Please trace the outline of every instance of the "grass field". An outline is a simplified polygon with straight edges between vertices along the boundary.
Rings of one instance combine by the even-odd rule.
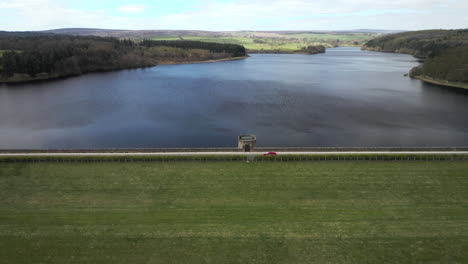
[[[281,263],[468,263],[468,161],[347,161],[247,163],[243,162],[179,162],[138,163],[0,163],[0,263]]]
[[[285,40],[277,40],[269,39],[261,40],[265,43],[255,43],[255,38],[239,37],[224,37],[226,36],[215,37],[207,36],[209,37],[197,36],[184,36],[183,39],[186,40],[190,40],[206,42],[212,42],[226,44],[237,44],[242,45],[246,48],[250,50],[272,50],[295,51],[300,49],[306,46],[306,44],[301,42],[295,43]],[[157,40],[180,40],[180,37],[173,36],[163,37],[154,37],[150,39]]]
[[[361,33],[351,34],[313,34],[309,33],[305,34],[291,34],[285,35],[274,34],[274,37],[262,37],[254,35],[259,33],[252,32],[244,32],[242,33],[235,33],[239,36],[160,36],[152,37],[153,40],[181,40],[179,39],[230,44],[237,44],[242,45],[249,50],[259,51],[263,50],[267,51],[276,50],[291,52],[299,50],[304,47],[311,45],[324,45],[331,47],[336,44],[337,46],[341,41],[344,46],[361,45],[367,40],[371,39],[373,35]]]
[[[362,33],[350,34],[329,34],[323,33],[325,34],[302,33],[304,34],[295,34],[287,35],[293,38],[304,38],[319,41],[337,40],[344,41],[353,41],[364,40],[368,40],[373,37],[370,36],[375,36],[375,34],[366,34]]]

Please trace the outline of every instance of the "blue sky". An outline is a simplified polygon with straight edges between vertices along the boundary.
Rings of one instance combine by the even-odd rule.
[[[67,2],[69,7],[88,11],[99,10],[105,10],[112,15],[123,15],[124,12],[127,17],[132,15],[139,17],[155,17],[168,15],[180,12],[186,12],[192,10],[197,5],[201,3],[199,0],[185,0],[155,1],[145,0],[136,2],[125,0],[116,0],[112,1],[108,0],[102,0],[98,1],[94,0],[69,0]],[[133,12],[126,12],[121,10],[122,7],[128,7],[132,6],[141,7]]]
[[[122,29],[190,29],[227,31],[228,30],[323,30],[376,29],[395,29],[414,30],[436,28],[468,28],[468,0],[394,0],[390,1],[368,0],[168,0],[137,0],[133,1],[121,0],[0,0],[0,30],[40,30],[71,27]]]

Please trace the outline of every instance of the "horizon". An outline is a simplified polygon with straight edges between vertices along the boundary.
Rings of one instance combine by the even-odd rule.
[[[384,29],[374,28],[364,29],[332,30],[310,29],[298,29],[290,30],[286,29],[280,30],[264,30],[260,29],[256,30],[248,30],[244,29],[236,30],[215,30],[193,29],[168,29],[164,28],[158,29],[137,29],[115,28],[108,28],[86,27],[63,27],[61,28],[54,28],[39,30],[0,30],[4,32],[45,32],[49,31],[70,30],[91,30],[126,31],[188,31],[211,32],[315,32],[319,33],[321,32],[325,33],[334,32],[357,32],[362,33],[367,32],[408,32],[413,30],[399,29]],[[468,28],[447,28],[449,29],[436,28],[424,29],[427,30],[461,30],[468,29]]]
[[[286,1],[282,0],[273,1],[259,0],[176,0],[169,2],[143,0],[132,3],[126,0],[107,1],[73,0],[68,1],[58,0],[0,0],[0,19],[2,31],[40,31],[69,28],[124,30],[189,30],[212,31],[352,31],[370,29],[390,31],[407,31],[437,29],[460,29],[468,27],[468,2],[460,0],[416,0],[384,2],[376,3],[370,0],[357,0],[351,1],[334,0],[328,1],[320,0],[313,3],[303,0]],[[303,28],[315,28],[309,30]]]

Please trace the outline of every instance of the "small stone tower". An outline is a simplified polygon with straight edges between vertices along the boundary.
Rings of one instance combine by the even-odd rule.
[[[240,135],[238,138],[238,148],[243,150],[246,152],[250,152],[254,150],[256,145],[256,135]]]

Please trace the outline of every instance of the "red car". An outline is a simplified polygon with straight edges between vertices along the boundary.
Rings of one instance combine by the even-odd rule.
[[[269,152],[262,155],[267,156],[271,156],[271,155],[275,156],[278,154],[275,152]]]

